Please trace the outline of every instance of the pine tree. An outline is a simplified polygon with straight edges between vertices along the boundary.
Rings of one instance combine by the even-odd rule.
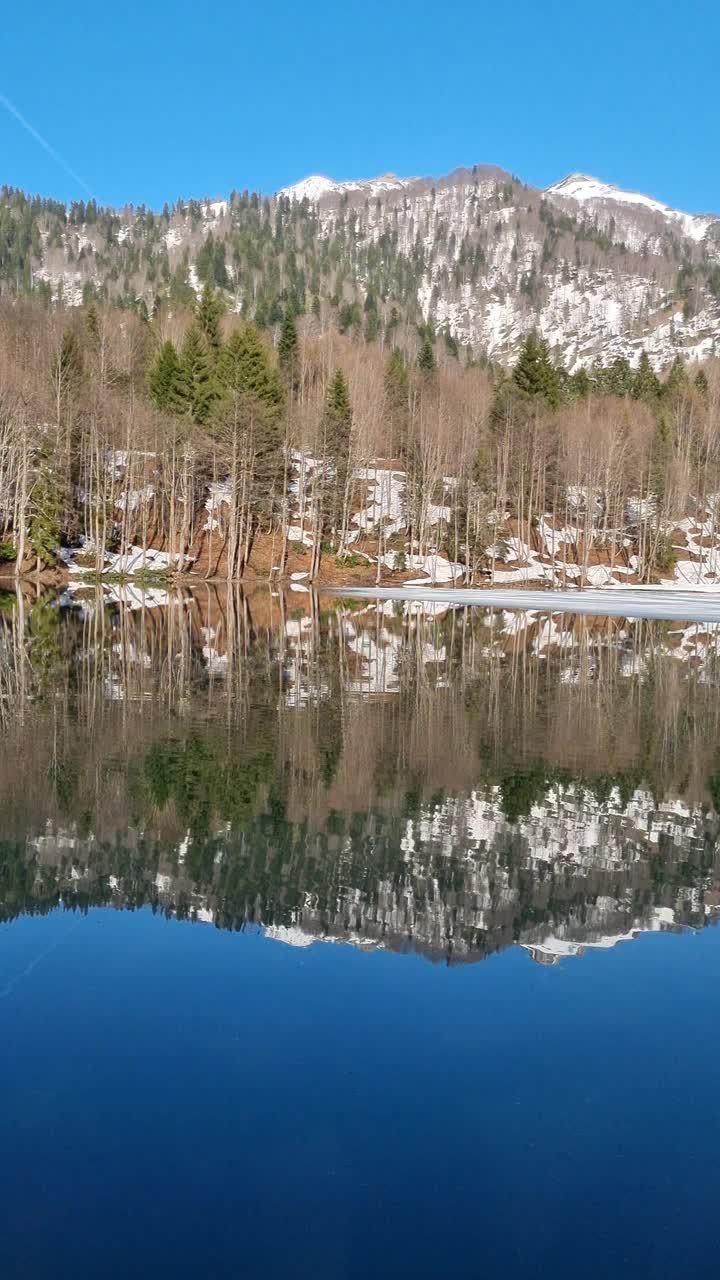
[[[217,368],[217,375],[222,397],[213,410],[214,429],[231,442],[233,454],[244,453],[246,463],[251,458],[252,480],[248,500],[254,518],[271,510],[278,479],[283,463],[281,421],[285,398],[285,387],[271,350],[253,324],[245,321],[231,336],[221,353]]]
[[[375,341],[380,331],[380,318],[378,313],[377,302],[375,296],[372,291],[368,291],[364,306],[365,320],[364,334],[365,340],[369,343]]]
[[[285,393],[282,381],[269,348],[263,341],[255,326],[247,322],[235,331],[223,349],[218,362],[217,375],[221,386],[225,391],[242,396],[248,401],[261,406],[266,414],[278,418],[284,405]]]
[[[530,398],[542,398],[552,407],[559,405],[561,398],[561,374],[551,361],[548,345],[545,340],[538,337],[535,332],[531,332],[526,339],[513,372],[513,380],[518,389]]]
[[[709,383],[705,372],[702,368],[697,371],[694,381],[695,388],[701,396],[706,397],[709,391]]]
[[[634,378],[633,370],[625,357],[618,357],[612,364],[606,372],[605,386],[608,393],[621,397],[627,396],[632,393]]]
[[[592,390],[592,382],[585,368],[581,367],[570,379],[570,392],[573,398],[579,400],[586,399]]]
[[[278,347],[278,353],[281,365],[288,373],[292,374],[298,350],[298,336],[294,316],[290,308],[287,308],[283,318]]]
[[[212,364],[217,361],[222,347],[222,338],[220,321],[223,311],[222,303],[209,284],[206,283],[195,311],[195,317],[196,323],[205,341],[209,357]]]
[[[643,351],[633,378],[631,394],[634,400],[656,403],[660,393],[660,383],[653,369],[647,352]]]
[[[60,388],[63,395],[71,394],[77,390],[83,378],[83,360],[81,347],[73,329],[66,328],[63,332],[59,351],[53,365],[53,381],[56,388]]]
[[[418,368],[428,375],[434,371],[435,367],[435,359],[433,347],[430,336],[426,334],[423,340],[418,354],[417,361]]]
[[[325,435],[332,448],[342,451],[346,450],[349,444],[352,421],[352,409],[348,384],[342,369],[337,369],[328,389],[324,417]]]
[[[400,315],[397,306],[392,305],[390,311],[385,327],[385,334],[388,342],[392,341],[396,330],[400,323]]]
[[[218,388],[214,378],[207,347],[203,335],[198,326],[194,323],[188,331],[182,348],[181,361],[186,388],[188,411],[196,423],[204,423],[207,419],[218,394]]]
[[[340,523],[348,473],[352,419],[352,408],[347,380],[341,369],[337,369],[328,389],[323,417],[323,433],[326,456],[333,466],[334,475],[326,486],[323,517],[325,529],[336,530]]]
[[[61,537],[61,514],[62,506],[56,474],[52,466],[48,450],[43,448],[40,455],[38,473],[31,495],[31,516],[29,530],[29,542],[38,560],[48,564],[54,562]]]
[[[673,442],[672,433],[664,414],[660,414],[656,426],[651,449],[651,481],[652,489],[659,502],[664,498],[667,486],[668,473],[673,453]]]
[[[409,408],[408,400],[409,384],[408,370],[403,354],[397,347],[391,352],[386,370],[384,383],[385,403],[385,414],[393,451],[399,458],[404,458],[407,450],[407,439]]]
[[[188,382],[185,371],[172,342],[168,339],[163,345],[148,373],[148,391],[155,405],[162,411],[175,414],[185,413],[189,406]]]
[[[669,399],[676,399],[680,397],[688,387],[688,374],[682,359],[678,354],[675,358],[672,364],[667,378],[662,388],[662,394]]]
[[[89,343],[93,351],[96,351],[100,342],[100,332],[98,314],[97,309],[94,302],[91,302],[87,308],[85,315],[85,325]]]

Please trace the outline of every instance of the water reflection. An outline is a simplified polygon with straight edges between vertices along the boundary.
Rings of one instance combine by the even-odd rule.
[[[8,596],[0,600],[0,916],[102,904],[133,908],[148,902],[158,911],[231,929],[261,927],[281,941],[302,947],[317,939],[350,941],[361,947],[419,950],[434,959],[473,961],[517,943],[543,964],[632,938],[644,930],[702,928],[720,914],[718,626],[343,601],[302,592],[226,594],[210,586],[161,599],[117,588],[116,599]]]

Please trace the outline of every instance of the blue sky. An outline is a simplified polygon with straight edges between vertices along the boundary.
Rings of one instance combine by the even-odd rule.
[[[720,210],[720,171],[716,163],[719,112],[716,85],[720,6],[710,0],[606,0],[600,5],[580,5],[574,0],[447,0],[441,5],[423,5],[421,0],[366,0],[360,5],[323,0],[190,4],[188,0],[127,0],[112,6],[81,0],[63,6],[41,0],[4,14],[0,93],[17,108],[103,203],[144,202],[155,207],[180,196],[220,195],[245,187],[269,192],[316,171],[340,179],[385,173],[440,175],[461,164],[496,163],[542,187],[577,169],[646,192],[691,211]],[[67,200],[85,195],[82,186],[0,105],[0,181]]]

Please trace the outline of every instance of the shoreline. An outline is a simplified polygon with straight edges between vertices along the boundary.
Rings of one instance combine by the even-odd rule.
[[[419,583],[380,586],[354,581],[342,583],[284,577],[270,578],[256,576],[230,580],[223,576],[170,575],[149,580],[143,575],[129,575],[121,580],[112,575],[88,578],[51,571],[38,579],[34,573],[18,577],[0,574],[0,591],[9,592],[30,588],[63,591],[70,585],[88,591],[114,587],[133,588],[138,592],[232,588],[253,592],[264,589],[373,601],[429,603],[451,607],[495,608],[548,614],[561,612],[583,615],[679,621],[720,622],[720,588],[640,584],[609,587],[555,588],[536,583],[520,586],[457,587]]]

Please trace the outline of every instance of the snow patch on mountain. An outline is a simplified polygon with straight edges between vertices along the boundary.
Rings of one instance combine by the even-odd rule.
[[[685,235],[698,242],[704,239],[710,226],[719,219],[709,216],[693,215],[676,210],[657,200],[641,193],[628,191],[590,176],[579,173],[575,173],[546,189],[545,196],[571,199],[579,203],[612,202],[618,204],[641,206],[666,219],[678,223]]]
[[[292,200],[301,201],[305,199],[312,203],[316,203],[327,196],[360,193],[370,196],[379,196],[388,192],[402,189],[408,186],[415,179],[401,179],[393,174],[386,174],[372,179],[342,182],[338,182],[321,175],[312,175],[295,184],[285,187],[278,191],[278,197],[286,197]]]
[[[294,184],[280,189],[277,193],[278,197],[286,197],[292,200],[301,201],[305,199],[311,202],[316,202],[324,196],[335,193],[341,190],[341,185],[322,175],[312,175]]]

